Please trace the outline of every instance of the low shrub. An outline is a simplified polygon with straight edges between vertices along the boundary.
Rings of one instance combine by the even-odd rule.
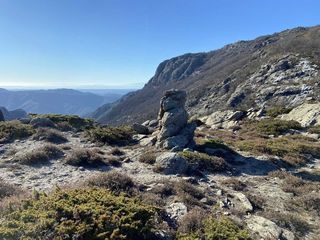
[[[36,140],[43,140],[52,143],[59,144],[64,143],[68,141],[66,137],[60,132],[54,129],[48,128],[39,128],[33,138]]]
[[[48,144],[41,147],[37,148],[23,154],[16,155],[12,160],[21,164],[27,165],[44,164],[48,163],[49,160],[58,158],[62,156],[63,154],[62,150],[58,147],[52,144]]]
[[[311,211],[315,211],[318,216],[320,216],[320,198],[319,191],[313,191],[311,192],[307,192],[296,198],[294,204],[296,204],[303,207],[306,210]]]
[[[218,157],[207,155],[209,154],[194,152],[188,151],[184,151],[179,153],[182,157],[186,159],[188,163],[191,167],[191,171],[195,171],[199,170],[200,171],[219,172],[227,170],[227,164],[224,159]]]
[[[197,146],[202,150],[207,149],[205,148],[219,149],[223,149],[231,152],[235,152],[225,144],[222,140],[218,139],[206,139]]]
[[[316,158],[320,157],[320,145],[312,139],[298,135],[291,135],[272,139],[257,138],[252,140],[242,140],[235,142],[235,144],[239,150],[253,153],[258,154],[266,154],[280,157],[287,163],[293,166],[302,165],[308,161],[308,154]]]
[[[203,219],[203,227],[187,234],[185,233],[178,232],[177,237],[178,240],[192,240],[203,239],[236,240],[247,240],[251,239],[249,235],[248,231],[235,224],[232,220],[224,217],[216,218],[212,217],[208,217]]]
[[[68,122],[64,121],[62,122],[60,122],[56,123],[57,130],[58,128],[59,130],[64,132],[73,131],[74,129]]]
[[[142,153],[139,157],[139,161],[143,163],[150,164],[152,165],[153,164],[156,162],[156,157],[157,159],[156,153],[153,151],[149,151]]]
[[[90,149],[74,149],[65,159],[65,163],[70,165],[77,166],[88,166],[95,167],[101,165],[106,165],[107,163],[103,157],[97,151]]]
[[[199,234],[201,233],[201,229],[203,229],[204,225],[203,221],[204,217],[208,214],[202,209],[200,208],[194,208],[185,215],[182,218],[179,222],[178,230],[177,230],[179,234],[183,235],[192,234]]]
[[[316,125],[318,126],[313,126],[308,129],[308,132],[311,133],[320,134],[320,125]]]
[[[187,206],[192,207],[199,205],[201,205],[200,200],[205,197],[205,195],[203,191],[196,187],[192,184],[186,181],[182,180],[180,180],[174,184],[174,189],[175,193],[179,199],[181,201],[187,205]]]
[[[299,236],[301,237],[306,235],[311,229],[311,227],[306,220],[305,220],[300,216],[296,214],[292,213],[271,212],[270,212],[266,214],[269,219],[273,221],[279,226],[283,228],[285,228],[295,233]]]
[[[292,129],[295,130],[301,130],[302,128],[299,122],[295,121],[292,120],[288,121],[277,119],[262,119],[256,123],[257,130],[262,134],[278,136],[284,134],[290,130]]]
[[[120,194],[121,192],[130,194],[134,191],[135,185],[133,181],[128,175],[115,171],[110,171],[112,172],[102,173],[96,176],[89,178],[86,182],[87,185],[90,186],[105,188],[116,194]]]
[[[6,121],[4,122],[0,122],[0,143],[4,143],[11,142],[18,139],[22,139],[26,138],[30,136],[34,133],[34,129],[29,125],[25,124],[23,124],[19,121]]]
[[[267,109],[266,114],[268,116],[274,118],[280,115],[289,113],[292,109],[293,108],[287,108],[280,106],[277,106]]]
[[[125,152],[118,148],[113,148],[110,152],[110,154],[117,156],[120,156],[125,155]]]
[[[59,126],[59,124],[64,123],[64,124],[67,123],[73,128],[77,129],[78,130],[82,130],[93,126],[93,120],[89,119],[85,119],[80,117],[76,115],[71,115],[53,114],[32,114],[32,117],[41,117],[50,119],[53,122],[57,125]]]
[[[123,126],[119,127],[96,127],[89,130],[87,130],[86,134],[89,138],[91,141],[98,142],[105,144],[118,145],[124,145],[129,143],[132,141],[132,137],[134,133],[134,132],[131,127],[126,126]]]
[[[154,239],[153,231],[155,227],[155,215],[159,210],[155,207],[143,204],[138,199],[112,195],[109,191],[100,188],[84,188],[86,189],[58,190],[49,195],[43,194],[39,194],[38,198],[26,200],[21,203],[20,209],[11,211],[3,216],[0,226],[0,238],[3,239],[126,239],[133,240]]]
[[[236,191],[244,191],[246,189],[247,185],[241,181],[235,178],[229,178],[227,179],[223,181],[222,180],[222,184],[226,186],[231,188]]]

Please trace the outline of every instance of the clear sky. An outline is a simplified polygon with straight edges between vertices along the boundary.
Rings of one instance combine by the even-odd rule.
[[[320,24],[320,0],[270,0],[266,1],[258,0],[0,0],[0,87],[16,86],[49,88],[56,87],[140,87],[151,78],[158,64],[165,59],[189,52],[197,52],[213,50],[221,47],[226,44],[241,40],[245,40],[299,26],[311,26]]]

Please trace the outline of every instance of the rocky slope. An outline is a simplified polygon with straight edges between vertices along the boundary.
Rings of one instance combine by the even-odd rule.
[[[159,107],[159,101],[164,91],[172,88],[183,89],[187,90],[189,98],[186,104],[191,115],[203,116],[208,115],[218,110],[231,109],[243,109],[267,107],[276,105],[293,107],[307,101],[319,100],[320,92],[319,82],[320,50],[320,26],[306,28],[297,28],[266,36],[260,37],[251,41],[242,41],[228,45],[218,50],[205,53],[187,54],[164,61],[159,65],[153,78],[140,90],[128,94],[111,106],[103,107],[93,116],[102,123],[120,124],[124,123],[141,122],[145,120],[155,118]]]
[[[319,123],[314,120],[318,118],[320,110],[314,109],[301,123],[310,122],[303,128],[298,122],[281,120],[281,117],[295,118],[296,114],[282,114],[272,117],[262,113],[254,118],[249,114],[245,115],[230,111],[207,119],[207,124],[198,124],[193,137],[193,130],[187,135],[195,140],[185,146],[184,129],[195,121],[188,122],[184,107],[185,91],[168,91],[161,101],[159,126],[156,121],[147,121],[142,125],[135,124],[130,127],[103,127],[95,125],[89,120],[68,116],[57,115],[33,116],[31,122],[8,121],[0,123],[0,239],[21,239],[40,235],[44,238],[63,235],[67,238],[82,239],[91,239],[101,236],[99,231],[111,235],[110,228],[114,226],[108,219],[117,219],[121,216],[127,220],[118,222],[114,235],[122,228],[124,239],[170,239],[174,240],[217,239],[256,239],[310,240],[318,239],[320,235],[318,224],[320,220],[319,202],[320,198],[320,132]],[[121,211],[116,207],[119,200],[112,202],[109,197],[105,203],[103,196],[111,193],[115,197],[120,194],[120,199],[131,198],[140,206],[153,206],[160,212],[150,219],[154,225],[151,230],[156,235],[152,238],[140,233],[144,228],[136,227],[134,237],[128,237],[128,227],[137,224],[145,215],[128,212],[129,202]],[[164,136],[166,140],[184,144],[179,148],[160,143]],[[108,207],[108,214],[100,209],[111,201],[114,213]],[[102,195],[94,196],[95,189],[105,190]],[[205,223],[209,219],[214,219],[209,228]],[[90,191],[90,195],[84,196],[82,190]],[[139,209],[136,204],[130,211],[135,211]],[[74,190],[76,196],[69,197]],[[93,225],[98,231],[91,231]],[[222,128],[232,126],[231,130]],[[135,216],[134,220],[127,216]]]

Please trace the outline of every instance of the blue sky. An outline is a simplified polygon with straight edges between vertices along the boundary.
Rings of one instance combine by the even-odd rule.
[[[130,87],[140,87],[151,78],[158,64],[165,59],[189,52],[197,52],[213,50],[235,41],[252,39],[261,35],[274,33],[282,30],[299,26],[311,26],[320,24],[320,1],[314,0],[270,0],[266,1],[250,0],[113,0],[0,0],[0,87],[26,87],[41,88],[72,87],[77,88],[84,87]]]

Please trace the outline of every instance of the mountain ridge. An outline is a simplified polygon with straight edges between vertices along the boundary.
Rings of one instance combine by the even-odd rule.
[[[187,90],[188,94],[187,108],[191,115],[204,116],[218,110],[230,109],[249,108],[253,107],[258,108],[271,105],[285,105],[294,106],[303,102],[308,98],[319,99],[318,75],[320,54],[320,25],[312,27],[299,27],[272,34],[259,37],[253,40],[238,42],[224,46],[223,48],[203,53],[189,53],[163,61],[158,67],[154,75],[142,89],[128,94],[107,108],[96,118],[97,122],[117,125],[135,122],[142,122],[148,119],[156,118],[160,99],[165,90],[175,88]],[[313,69],[310,76],[304,76],[300,82],[298,77],[305,75],[304,68],[309,68]],[[268,94],[263,92],[264,90],[273,87]],[[276,82],[280,75],[287,76]],[[266,74],[270,74],[269,78],[264,78]],[[270,96],[260,97],[265,93]],[[271,73],[272,69],[276,69],[276,72]],[[293,100],[296,95],[299,100]],[[305,87],[309,88],[308,94]]]

